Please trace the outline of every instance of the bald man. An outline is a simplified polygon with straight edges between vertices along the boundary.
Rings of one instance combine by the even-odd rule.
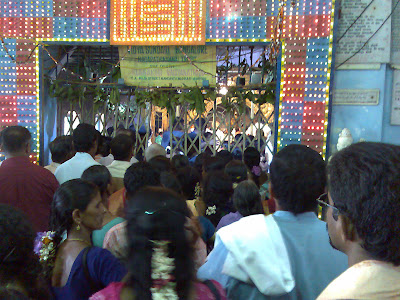
[[[162,156],[166,157],[166,152],[164,148],[160,145],[156,143],[152,144],[145,150],[145,159],[147,162],[151,160],[153,158],[157,156]]]

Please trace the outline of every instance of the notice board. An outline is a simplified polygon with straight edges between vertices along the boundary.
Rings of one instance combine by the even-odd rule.
[[[127,85],[146,87],[151,86],[166,87],[203,86],[203,81],[207,79],[210,86],[216,86],[216,46],[119,46],[119,54],[121,58],[121,75]]]

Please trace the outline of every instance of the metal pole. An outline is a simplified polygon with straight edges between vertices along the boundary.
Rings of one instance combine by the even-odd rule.
[[[261,82],[264,83],[264,76],[265,74],[264,69],[265,71],[266,58],[265,56],[266,46],[263,47],[263,51],[264,55],[263,53],[262,64],[262,69],[261,78]],[[261,91],[260,92],[261,94]]]
[[[241,46],[239,46],[239,56],[238,71],[238,77],[240,75],[240,71],[241,67],[240,68],[241,60]]]
[[[228,84],[227,85],[228,81],[228,74],[229,60],[228,61],[229,53],[229,45],[227,48],[227,55],[226,62],[226,66],[225,77],[226,75],[225,82],[226,87]]]
[[[214,142],[213,153],[214,156],[216,153],[216,130],[217,132],[216,123],[216,108],[217,104],[215,99],[214,101],[213,110],[213,138]]]

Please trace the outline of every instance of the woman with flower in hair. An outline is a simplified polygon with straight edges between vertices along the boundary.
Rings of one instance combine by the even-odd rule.
[[[87,299],[94,293],[114,281],[120,281],[126,273],[126,269],[121,264],[108,250],[92,246],[91,235],[93,231],[102,228],[103,218],[106,211],[103,205],[101,196],[97,186],[92,183],[79,179],[75,179],[66,182],[59,187],[54,196],[51,209],[50,227],[51,231],[42,235],[37,250],[46,271],[55,299]]]
[[[213,281],[201,282],[196,280],[193,259],[193,251],[190,241],[193,237],[185,229],[189,213],[184,199],[173,191],[159,187],[146,187],[134,194],[128,202],[126,217],[128,222],[127,233],[129,244],[128,267],[130,271],[126,283],[113,283],[106,288],[92,296],[90,300],[101,300],[105,299],[112,300],[153,300],[201,300],[226,299],[225,293],[219,283]]]
[[[4,204],[0,204],[0,284],[1,288],[0,295],[0,299],[38,299],[42,300],[50,299],[50,295],[49,290],[43,277],[41,276],[42,268],[39,262],[39,258],[35,255],[33,249],[34,245],[35,233],[32,226],[29,222],[26,215],[12,207]],[[24,294],[26,298],[23,298]]]
[[[260,153],[256,148],[252,147],[247,147],[245,151],[244,152],[244,156],[243,158],[246,165],[249,171],[249,179],[253,180],[257,186],[258,187],[260,187],[263,183],[267,181],[268,177],[266,173],[263,172],[260,166],[260,157],[261,159]]]
[[[215,227],[217,226],[222,217],[234,211],[234,209],[231,197],[233,193],[233,187],[232,182],[229,176],[222,171],[214,171],[209,173],[208,173],[203,183],[202,198],[206,208],[205,213],[205,217],[211,221]]]

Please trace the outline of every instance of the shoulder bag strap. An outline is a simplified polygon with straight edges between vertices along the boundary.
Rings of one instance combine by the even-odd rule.
[[[96,292],[100,290],[101,288],[98,283],[94,282],[90,274],[87,262],[87,255],[91,248],[92,247],[88,247],[83,250],[82,263],[84,274],[86,279],[89,283],[89,284],[91,291]]]
[[[221,297],[216,287],[212,281],[210,280],[206,280],[202,282],[209,288],[210,292],[211,291],[215,298],[215,300],[221,300]]]

